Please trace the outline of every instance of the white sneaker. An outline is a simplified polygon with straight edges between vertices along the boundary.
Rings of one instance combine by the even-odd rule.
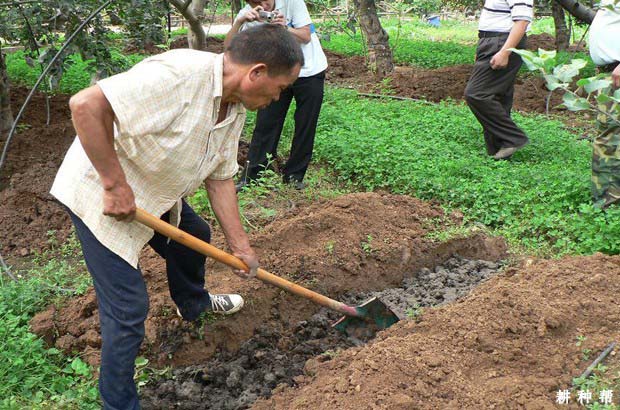
[[[209,294],[211,303],[211,312],[218,314],[229,315],[238,312],[244,305],[244,300],[240,295],[236,294]],[[176,312],[179,317],[184,318],[177,306]]]
[[[213,312],[220,314],[229,315],[234,313],[240,310],[244,305],[244,300],[240,295],[236,294],[209,294],[211,302],[211,307]]]

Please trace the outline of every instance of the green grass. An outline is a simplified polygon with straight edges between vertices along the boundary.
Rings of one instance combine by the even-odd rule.
[[[91,61],[83,61],[79,55],[74,54],[67,58],[65,65],[65,70],[59,84],[57,92],[65,94],[74,94],[90,85],[92,76],[95,71]],[[42,71],[38,64],[32,67],[26,63],[22,50],[6,55],[7,73],[12,84],[20,85],[29,87],[33,87]],[[112,51],[112,58],[113,62],[118,68],[119,72],[127,70],[147,56],[135,54],[125,56],[118,51]],[[50,90],[45,81],[40,85],[40,90]]]
[[[474,60],[477,41],[477,22],[467,21],[442,21],[441,28],[435,28],[418,19],[400,20],[400,28],[398,19],[382,19],[383,26],[390,36],[390,44],[393,50],[394,60],[398,65],[409,65],[430,69],[463,64],[473,64]],[[353,36],[344,33],[332,34],[329,41],[322,41],[323,48],[346,55],[365,55],[366,51],[365,41],[359,32]],[[594,75],[594,66],[587,52],[574,53],[570,52],[559,52],[558,57],[558,62],[566,62],[572,58],[585,58],[589,63],[583,73],[587,76]],[[549,33],[553,34],[552,18],[536,19],[532,25],[531,34]]]
[[[51,408],[92,409],[99,408],[98,393],[95,381],[92,376],[92,369],[78,357],[66,357],[58,349],[46,347],[43,341],[29,331],[29,322],[35,313],[41,310],[51,302],[82,294],[90,284],[89,278],[83,274],[78,273],[66,258],[52,259],[33,269],[15,281],[8,279],[4,272],[0,272],[0,409],[47,409]]]
[[[393,48],[394,61],[400,65],[411,65],[426,68],[435,68],[463,64],[472,64],[475,56],[475,45],[466,45],[453,42],[443,42],[421,39],[416,39],[400,38],[398,41],[390,39],[390,43]],[[330,42],[323,42],[323,47],[329,50],[346,55],[364,55],[365,51],[364,40],[359,33],[352,38],[345,34],[337,34],[332,36]]]
[[[323,106],[315,148],[315,158],[331,165],[344,181],[353,180],[363,190],[387,189],[395,193],[408,194],[427,199],[436,199],[450,206],[462,209],[468,220],[483,223],[506,237],[514,244],[536,253],[620,253],[620,243],[613,239],[620,230],[620,209],[613,209],[604,214],[590,205],[589,184],[591,150],[587,142],[579,141],[558,122],[535,115],[525,116],[515,115],[516,120],[530,136],[531,144],[508,161],[496,162],[486,157],[481,128],[466,106],[452,103],[433,105],[411,102],[380,101],[360,99],[354,92],[329,89]]]

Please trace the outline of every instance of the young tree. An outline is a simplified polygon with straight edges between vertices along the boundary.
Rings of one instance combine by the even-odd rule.
[[[204,30],[203,25],[205,18],[204,10],[209,0],[169,0],[170,2],[188,22],[190,29],[188,36],[189,47],[193,49],[202,50],[206,50],[206,34]]]
[[[6,71],[5,56],[0,45],[0,138],[5,132],[9,131],[13,123],[13,117],[10,104],[9,84]]]
[[[591,24],[593,20],[596,13],[594,10],[587,6],[577,0],[553,0],[558,2],[564,9],[576,18],[584,23]]]
[[[556,1],[551,1],[552,12],[555,28],[555,39],[556,49],[559,51],[564,51],[568,49],[570,42],[570,33],[566,24],[564,8]]]

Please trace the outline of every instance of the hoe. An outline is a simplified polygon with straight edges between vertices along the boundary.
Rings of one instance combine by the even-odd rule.
[[[341,302],[332,299],[275,275],[259,268],[256,277],[264,282],[280,288],[295,295],[308,299],[315,303],[346,315],[331,326],[351,337],[369,336],[377,331],[387,328],[400,320],[385,304],[375,297],[358,306],[349,306]],[[236,269],[248,270],[247,266],[242,260],[215,247],[161,220],[141,209],[137,209],[135,219],[139,222],[161,234],[194,250]]]

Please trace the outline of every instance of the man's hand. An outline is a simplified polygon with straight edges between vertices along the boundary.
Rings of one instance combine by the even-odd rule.
[[[130,222],[134,219],[136,210],[135,198],[132,188],[125,182],[114,185],[114,186],[108,189],[104,189],[103,202],[104,207],[103,212],[104,215],[114,217],[116,220]]]
[[[259,261],[257,256],[252,248],[250,247],[244,249],[240,249],[233,251],[233,255],[237,257],[243,261],[250,269],[249,271],[234,269],[233,268],[233,272],[242,278],[246,279],[255,278],[256,274],[259,267]]]
[[[248,237],[242,226],[239,213],[234,183],[232,178],[224,180],[216,180],[207,178],[206,182],[206,186],[210,202],[214,213],[223,231],[233,255],[239,258],[250,268],[249,272],[233,268],[233,272],[239,276],[246,279],[255,276],[259,265],[258,259],[254,251],[251,247]]]
[[[501,50],[498,52],[492,57],[490,61],[490,65],[493,70],[497,70],[506,68],[508,64],[511,51],[507,50]]]
[[[613,69],[612,76],[613,86],[616,88],[620,88],[620,64],[618,64],[614,70]]]

